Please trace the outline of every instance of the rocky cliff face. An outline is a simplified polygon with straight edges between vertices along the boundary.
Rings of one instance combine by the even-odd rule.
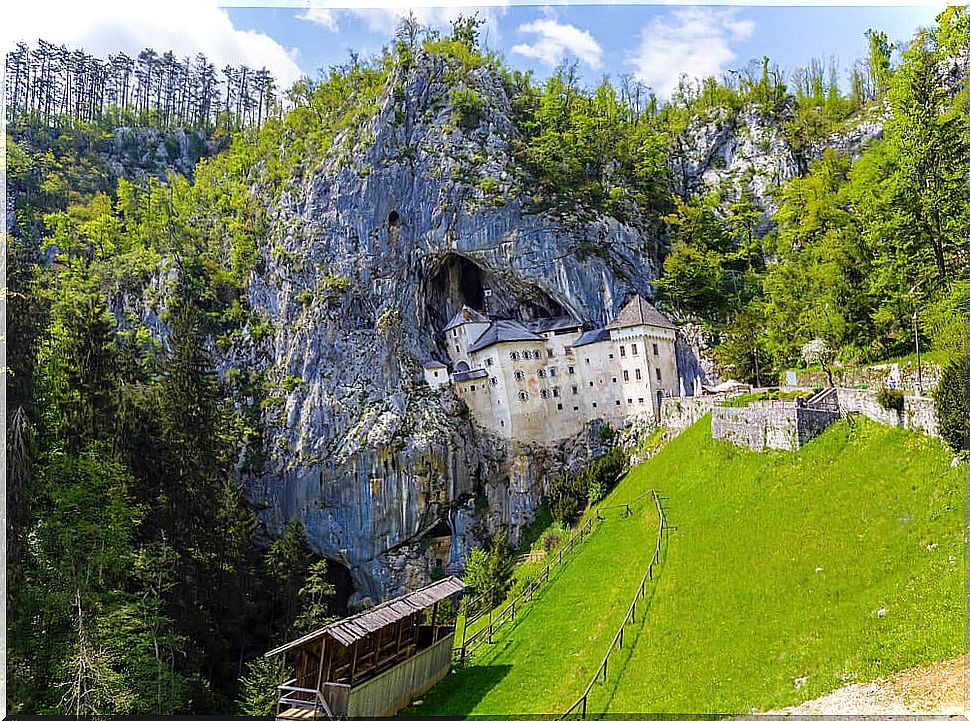
[[[463,304],[483,309],[489,288],[488,310],[524,319],[567,313],[595,325],[606,323],[632,291],[647,293],[656,270],[646,249],[654,242],[640,230],[606,217],[578,219],[535,212],[529,190],[510,157],[509,142],[516,134],[504,88],[495,74],[475,70],[465,81],[485,99],[488,108],[473,127],[456,128],[442,59],[424,56],[410,71],[399,70],[388,80],[380,110],[351,149],[338,137],[326,161],[302,184],[278,199],[274,232],[264,248],[265,268],[250,281],[249,299],[275,326],[267,372],[287,392],[278,409],[268,415],[268,443],[274,451],[264,473],[250,482],[252,495],[263,504],[266,528],[275,535],[293,515],[301,519],[317,551],[348,566],[359,592],[355,601],[380,599],[428,578],[435,563],[426,536],[443,521],[451,532],[448,564],[458,563],[476,537],[503,524],[515,530],[531,520],[547,479],[565,465],[583,460],[590,445],[583,437],[554,450],[505,443],[482,435],[450,392],[433,391],[419,382],[421,360],[445,359],[439,330]],[[592,243],[603,252],[584,252]]]

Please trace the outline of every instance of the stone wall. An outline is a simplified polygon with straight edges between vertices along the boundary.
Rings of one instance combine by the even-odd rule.
[[[886,410],[877,402],[877,391],[838,388],[839,403],[844,412],[861,414],[883,424],[914,430],[918,430],[932,436],[939,436],[934,400],[930,397],[925,396],[905,395],[903,413],[892,410]]]
[[[661,403],[660,416],[660,426],[679,432],[694,424],[713,409],[716,402],[724,400],[723,396],[692,396],[685,397],[664,398]]]
[[[833,369],[833,379],[837,387],[862,387],[870,389],[877,389],[887,386],[890,375],[895,375],[898,379],[896,387],[908,393],[916,393],[918,373],[914,361],[903,364],[882,364],[873,366]],[[780,380],[784,385],[798,387],[828,387],[828,378],[823,371],[792,370],[786,373],[794,375],[794,383],[790,383],[791,378],[786,378],[784,373]],[[922,384],[924,393],[930,393],[936,386],[942,373],[939,365],[923,363],[922,368]]]
[[[744,407],[714,407],[712,414],[712,436],[757,451],[768,449],[795,450],[814,438],[838,418],[838,413],[829,410],[797,407],[791,401],[758,401]]]

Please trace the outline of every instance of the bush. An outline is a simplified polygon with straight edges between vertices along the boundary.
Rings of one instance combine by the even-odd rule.
[[[485,110],[485,104],[481,96],[475,91],[469,88],[455,88],[450,92],[449,101],[453,109],[453,115],[456,125],[466,130],[471,130],[477,127]]]
[[[898,413],[902,413],[904,406],[904,395],[903,391],[896,389],[891,389],[884,387],[877,392],[876,399],[880,406],[887,410],[894,410]]]
[[[968,399],[968,383],[970,383],[970,359],[965,358],[953,362],[944,367],[941,377],[934,394],[936,404],[935,408],[940,436],[954,451],[959,452],[968,447],[967,427],[970,416],[970,399]]]
[[[475,547],[465,563],[464,580],[469,587],[473,597],[484,602],[490,607],[494,607],[503,601],[512,584],[515,561],[504,529],[491,538],[487,550]]]

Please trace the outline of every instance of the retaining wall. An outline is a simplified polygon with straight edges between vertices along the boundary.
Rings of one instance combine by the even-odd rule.
[[[939,433],[935,410],[935,402],[931,397],[910,395],[905,395],[903,413],[885,409],[876,401],[877,391],[839,388],[838,393],[839,404],[844,411],[864,415],[882,424],[920,431],[932,436],[938,437]]]
[[[758,401],[744,407],[714,407],[712,414],[712,437],[730,441],[736,445],[759,451],[767,449],[796,450],[819,434],[839,417],[838,413],[830,410],[799,407],[789,401]]]
[[[678,432],[683,430],[692,425],[715,407],[715,403],[724,400],[723,396],[705,395],[707,396],[673,397],[662,398],[660,413],[660,425],[673,431]]]

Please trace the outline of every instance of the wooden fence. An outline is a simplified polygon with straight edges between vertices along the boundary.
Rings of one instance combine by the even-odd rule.
[[[636,593],[626,615],[606,652],[602,661],[593,677],[582,694],[557,720],[564,719],[572,715],[577,715],[586,720],[588,697],[594,686],[599,680],[606,681],[607,676],[608,662],[613,651],[618,648],[622,648],[625,625],[636,622],[636,603],[645,597],[645,587],[648,580],[652,580],[654,566],[659,564],[662,540],[666,525],[665,515],[656,490],[652,490],[648,492],[654,499],[658,513],[659,527],[654,552],[640,583]],[[629,514],[629,504],[619,504],[619,507],[626,507]],[[632,499],[631,503],[638,499]]]
[[[479,629],[467,638],[463,635],[467,626],[495,609],[480,610],[472,615],[466,615],[463,631],[462,645],[454,649],[457,662],[465,662],[469,659],[473,649],[482,643],[491,642],[494,631],[515,618],[517,610],[533,600],[534,593],[544,584],[548,582],[553,567],[562,565],[564,559],[568,559],[569,553],[594,531],[593,523],[600,518],[589,517],[580,527],[578,531],[567,541],[549,561],[521,590],[494,619],[490,619],[488,624]]]

